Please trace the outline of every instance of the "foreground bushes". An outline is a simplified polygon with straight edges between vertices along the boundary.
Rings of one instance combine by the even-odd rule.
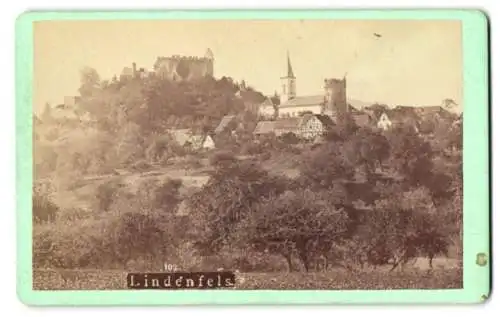
[[[72,213],[53,224],[38,225],[34,226],[33,237],[33,258],[35,267],[77,268],[127,268],[131,262],[143,262],[143,269],[161,268],[163,261],[167,260],[176,261],[177,256],[176,251],[187,231],[184,218],[175,217],[175,212],[179,199],[179,190],[181,183],[176,180],[168,180],[164,182],[148,181],[141,183],[136,190],[132,192],[117,181],[103,183],[97,190],[95,210],[101,212],[94,212],[92,216],[82,220]],[[42,203],[49,205],[44,210],[54,207],[42,199]]]
[[[34,223],[46,222],[50,222],[55,220],[59,211],[59,207],[54,203],[53,203],[48,194],[35,190],[33,194],[32,201],[32,209],[33,207],[32,218]]]

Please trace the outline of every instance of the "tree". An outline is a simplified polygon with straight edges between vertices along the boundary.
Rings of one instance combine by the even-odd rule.
[[[377,104],[374,104],[365,108],[365,109],[370,111],[373,113],[373,117],[376,118],[380,118],[381,115],[385,112],[389,111],[389,107],[388,106],[384,104],[380,104],[376,103]]]
[[[235,238],[248,247],[254,246],[273,246],[280,244],[283,248],[274,250],[284,256],[291,271],[291,252],[295,249],[306,271],[310,270],[310,262],[315,252],[318,240],[332,242],[347,231],[347,214],[342,209],[338,209],[332,206],[324,193],[317,193],[306,189],[293,192],[288,191],[280,195],[267,197],[256,207],[254,212],[248,215],[240,224],[234,234]]]
[[[417,186],[425,184],[432,176],[433,163],[432,162],[432,149],[429,142],[424,140],[412,129],[408,127],[403,127],[398,129],[393,129],[388,135],[388,139],[391,145],[391,154],[389,160],[389,165],[396,169],[405,179],[410,184]]]
[[[420,254],[424,255],[429,258],[431,268],[433,258],[438,254],[446,254],[448,243],[446,236],[448,231],[443,221],[443,215],[439,214],[432,200],[429,190],[424,186],[393,194],[391,198],[384,198],[376,202],[374,211],[365,213],[363,221],[366,225],[363,231],[359,231],[359,241],[365,245],[361,248],[366,250],[368,261],[377,264],[393,264],[392,270],[399,266],[407,263]]]
[[[153,215],[147,215],[138,213],[128,212],[123,214],[115,220],[115,223],[111,226],[114,239],[110,240],[111,245],[108,249],[114,251],[114,259],[119,261],[125,266],[129,260],[144,257],[148,260],[152,261],[165,254],[165,250],[169,247],[165,244],[168,240],[166,232],[161,229]]]
[[[155,192],[154,203],[154,207],[169,212],[173,211],[180,201],[180,196],[179,192],[182,185],[182,181],[175,179],[169,179],[156,188]]]
[[[143,158],[145,145],[144,144],[144,140],[141,136],[140,126],[134,123],[128,123],[120,128],[116,133],[115,146],[116,156],[118,160],[118,164],[122,163],[125,164],[129,164],[137,161]]]
[[[337,114],[337,118],[335,120],[336,126],[332,129],[339,137],[340,135],[341,139],[345,140],[351,137],[358,129],[358,127],[355,122],[352,116],[349,112],[345,113],[339,113]]]
[[[382,163],[390,157],[390,144],[385,136],[377,132],[365,128],[361,128],[355,133],[351,139],[346,141],[343,148],[346,152],[353,165],[364,167],[368,176],[375,172],[376,167],[382,167]]]
[[[354,165],[348,159],[344,150],[336,144],[332,143],[326,143],[309,153],[305,153],[300,168],[302,181],[313,188],[326,189],[350,179],[354,176]]]
[[[38,189],[34,188],[32,200],[33,207],[32,212],[32,218],[33,222],[49,222],[55,220],[59,211],[59,207],[45,194],[41,193]]]
[[[231,244],[231,235],[238,223],[254,211],[254,206],[266,197],[284,192],[286,182],[282,178],[270,175],[259,167],[249,162],[237,162],[230,158],[220,160],[220,164],[216,164],[216,169],[209,181],[202,190],[194,194],[189,200],[189,205],[193,215],[193,232],[197,235],[196,239],[198,248],[203,252],[216,252],[226,245]]]
[[[445,125],[445,124],[438,130],[436,134],[439,139],[439,142],[442,143],[442,149],[446,149],[451,150],[457,152],[462,151],[463,147],[463,124],[462,120],[458,120],[453,123]]]
[[[289,132],[280,136],[279,139],[286,144],[292,145],[300,142],[300,140],[297,136],[297,135],[291,132]]]
[[[93,68],[87,66],[80,70],[80,85],[79,92],[82,97],[88,97],[92,96],[95,92],[101,88],[101,83],[100,77],[97,71]]]
[[[456,106],[457,106],[457,104],[454,99],[449,98],[447,98],[443,100],[443,106],[448,109],[453,107]]]

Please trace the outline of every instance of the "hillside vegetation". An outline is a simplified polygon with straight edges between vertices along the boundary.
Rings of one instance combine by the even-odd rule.
[[[331,271],[343,270],[355,275],[368,268],[385,271],[411,266],[414,261],[424,257],[431,269],[435,259],[443,256],[455,258],[456,270],[461,270],[462,244],[462,174],[461,125],[445,121],[436,122],[425,136],[405,126],[385,132],[355,126],[347,119],[343,120],[318,144],[267,135],[256,140],[251,134],[257,118],[245,105],[263,101],[262,94],[248,87],[242,98],[236,95],[240,85],[225,77],[219,79],[207,78],[194,82],[173,82],[154,77],[101,80],[94,69],[86,69],[82,72],[81,99],[76,107],[77,119],[54,119],[49,109],[34,121],[35,184],[33,200],[33,264],[39,275],[48,270],[77,270],[159,271],[167,262],[183,270],[213,270],[223,267],[244,272]],[[181,146],[168,136],[167,129],[189,128],[212,134],[222,117],[233,113],[244,122],[233,134],[215,136],[216,150],[197,152]],[[461,287],[461,273],[445,273],[450,287]],[[419,287],[412,279],[398,278],[395,288]],[[37,288],[57,288],[61,285],[49,285],[53,279],[41,276],[37,281]],[[378,287],[385,275],[374,273],[374,288]],[[255,282],[254,287],[276,288],[267,282]],[[120,289],[121,281],[110,283]],[[85,285],[91,289],[101,286]]]

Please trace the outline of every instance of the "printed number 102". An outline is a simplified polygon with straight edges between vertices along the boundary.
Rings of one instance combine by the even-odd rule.
[[[177,271],[177,265],[173,264],[164,263],[164,270],[168,272],[172,272]]]

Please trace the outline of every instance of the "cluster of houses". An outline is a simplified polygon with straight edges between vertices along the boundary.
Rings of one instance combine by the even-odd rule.
[[[420,133],[425,122],[436,122],[444,120],[454,123],[462,120],[462,115],[458,116],[441,106],[411,107],[399,106],[392,108],[379,105],[373,105],[360,110],[349,106],[348,114],[357,126],[367,128],[386,131],[403,125],[414,128],[416,132]],[[280,137],[290,133],[303,140],[317,142],[322,140],[323,136],[337,124],[337,117],[309,112],[305,112],[295,116],[285,116],[272,119],[266,119],[256,122],[253,135],[256,140],[265,135]],[[185,147],[189,146],[192,150],[211,149],[216,148],[216,139],[220,134],[236,135],[243,124],[241,117],[236,115],[229,115],[222,118],[216,129],[212,132],[206,133],[195,133],[188,129],[169,130],[169,133],[178,144]]]
[[[315,95],[297,96],[296,91],[296,78],[294,74],[289,56],[287,56],[287,74],[281,78],[282,82],[282,90],[279,98],[269,97],[257,107],[257,114],[262,120],[257,125],[254,134],[259,135],[272,133],[278,136],[288,133],[292,133],[303,139],[314,139],[324,134],[331,126],[336,124],[340,117],[349,116],[357,126],[387,130],[402,125],[412,126],[419,133],[423,123],[438,120],[458,120],[462,118],[447,110],[457,104],[452,99],[445,99],[442,105],[415,107],[398,106],[393,108],[381,105],[371,105],[353,100],[347,100],[347,81],[345,77],[341,79],[333,78],[324,79],[324,94]],[[354,108],[352,104],[358,104]]]
[[[436,106],[411,107],[399,106],[392,108],[386,106],[365,104],[347,98],[347,78],[328,78],[324,80],[324,89],[322,94],[298,96],[296,92],[296,79],[289,56],[287,56],[287,71],[285,76],[281,77],[282,87],[280,94],[267,98],[262,102],[256,102],[254,94],[247,98],[243,98],[249,93],[243,83],[235,96],[246,100],[246,111],[254,113],[259,118],[259,122],[244,122],[241,115],[228,115],[222,118],[219,124],[212,132],[196,132],[190,129],[173,129],[165,132],[182,147],[188,147],[193,150],[212,149],[216,147],[216,139],[220,134],[238,135],[237,130],[244,130],[249,132],[250,127],[254,124],[253,134],[256,140],[263,135],[271,134],[279,137],[290,133],[304,140],[320,140],[325,133],[338,123],[339,118],[349,116],[357,126],[388,130],[403,124],[414,128],[417,132],[421,131],[422,123],[437,120],[462,120],[458,116],[448,110],[451,104],[456,105],[451,99],[446,99],[442,105]],[[79,102],[79,97],[69,96],[64,99],[64,104],[58,106],[50,113],[51,117],[61,117],[65,119],[74,119],[78,121],[90,121],[90,118],[83,118],[81,114],[77,113],[74,106]],[[206,58],[172,58],[167,60],[175,64],[180,61],[189,61],[194,70],[202,69],[211,73],[212,69],[203,63],[207,61],[213,61],[213,56],[209,50]],[[141,73],[141,68],[138,72],[135,63],[128,73],[134,74]]]

